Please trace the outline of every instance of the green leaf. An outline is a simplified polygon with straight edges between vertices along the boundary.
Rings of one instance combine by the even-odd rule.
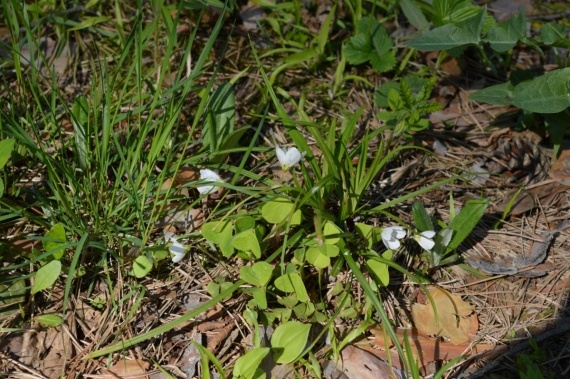
[[[528,112],[545,113],[558,113],[570,106],[570,68],[555,70],[526,82],[521,83],[516,86],[513,91],[512,104]]]
[[[0,198],[2,198],[4,192],[4,188],[5,189],[3,180],[0,177]]]
[[[267,309],[268,306],[267,301],[266,292],[266,288],[261,288],[257,287],[255,288],[251,288],[250,291],[259,309]]]
[[[545,23],[541,28],[540,33],[540,37],[543,42],[547,45],[553,45],[558,41],[566,39],[563,25],[551,23]]]
[[[343,232],[337,225],[330,221],[326,221],[324,225],[323,230],[323,234],[325,238],[325,243],[331,245],[337,244],[340,240],[340,236],[339,238],[338,235],[342,234]],[[329,238],[329,236],[336,236],[336,237]]]
[[[420,51],[429,51],[446,50],[479,42],[479,37],[473,35],[467,31],[452,24],[448,24],[443,26],[436,28],[417,37],[407,42],[407,45]]]
[[[139,256],[133,261],[132,272],[133,275],[138,278],[142,278],[144,277],[151,271],[153,266],[152,261],[151,262],[145,254]]]
[[[274,200],[270,201],[263,205],[261,210],[262,216],[267,222],[274,224],[278,224],[285,221],[291,214],[290,225],[299,225],[301,221],[301,214],[300,210],[293,212],[295,205],[290,201],[284,198],[279,198]]]
[[[276,288],[284,292],[289,293],[293,292],[296,294],[299,301],[304,302],[308,301],[308,294],[304,285],[304,283],[298,273],[292,273],[283,275],[275,279],[274,283]]]
[[[470,95],[469,98],[475,101],[480,102],[485,102],[490,104],[501,105],[511,105],[513,92],[514,87],[511,81],[497,85],[491,86],[475,92]]]
[[[492,49],[498,52],[505,52],[514,47],[516,43],[526,37],[526,18],[524,13],[521,8],[520,14],[516,15],[501,23],[494,25],[488,33],[484,40],[485,41],[490,43]]]
[[[45,327],[56,327],[62,325],[63,321],[61,317],[56,315],[42,315],[35,317],[34,320],[37,321]]]
[[[307,261],[316,267],[320,269],[324,269],[330,265],[330,257],[325,254],[317,247],[309,247],[305,255]]]
[[[376,278],[380,283],[381,285],[386,287],[389,283],[389,266],[385,263],[377,260],[373,258],[366,260],[367,267],[370,271]],[[388,250],[382,254],[382,257],[386,259],[391,260],[393,255],[392,251]]]
[[[273,267],[269,263],[261,261],[262,262],[257,262],[250,267],[248,266],[242,266],[240,269],[240,277],[245,281],[253,285],[258,287],[262,287],[266,285],[269,281],[272,275]]]
[[[203,137],[204,145],[211,154],[217,153],[220,149],[222,142],[234,131],[235,117],[235,95],[231,83],[227,82],[220,85],[211,96],[208,106],[206,120],[203,129]],[[213,160],[219,162],[220,156],[214,156]]]
[[[250,350],[242,356],[238,358],[234,366],[233,373],[232,377],[242,379],[251,379],[255,377],[256,371],[265,357],[269,352],[271,348],[262,347],[258,347]]]
[[[256,259],[259,259],[261,256],[261,249],[254,229],[250,229],[243,232],[237,234],[232,238],[231,243],[234,248],[241,251],[247,252],[251,252]]]
[[[355,227],[359,235],[367,241],[367,247],[370,248],[381,240],[381,233],[382,229],[379,227],[375,227],[367,224],[361,223],[355,223]]]
[[[67,30],[72,31],[73,31],[85,29],[104,22],[111,20],[111,18],[104,16],[93,16],[95,17],[90,17],[79,23],[73,27]]]
[[[41,267],[35,274],[34,279],[34,283],[31,290],[31,294],[33,295],[45,289],[52,287],[58,278],[60,274],[61,270],[61,262],[58,260],[54,260]]]
[[[311,326],[297,321],[289,321],[277,327],[274,332],[271,338],[271,346],[273,351],[275,363],[284,364],[293,362],[303,351],[308,341],[308,338]]]
[[[412,208],[413,216],[416,227],[420,232],[431,230],[435,230],[431,219],[423,205],[419,201],[413,202]]]
[[[0,142],[0,169],[4,168],[7,162],[10,157],[15,145],[15,140],[11,138],[9,138],[1,141]]]
[[[45,237],[50,241],[44,241],[43,243],[45,250],[49,252],[53,252],[53,257],[58,260],[62,258],[64,251],[63,247],[67,244],[67,242],[64,225],[61,223],[57,223],[46,233]]]
[[[215,222],[210,222],[203,225],[201,231],[202,235],[211,243],[218,245],[223,255],[227,258],[232,256],[234,252],[234,249],[232,245],[232,231],[233,227],[231,222],[227,221],[217,221]]]
[[[399,3],[400,7],[406,18],[410,23],[413,26],[420,31],[427,28],[429,25],[429,23],[425,16],[419,7],[415,3],[413,0],[400,0]]]
[[[479,200],[467,200],[459,213],[450,223],[448,228],[454,231],[453,237],[446,249],[449,251],[456,249],[472,231],[484,214],[484,212],[488,205],[488,199],[481,199]]]

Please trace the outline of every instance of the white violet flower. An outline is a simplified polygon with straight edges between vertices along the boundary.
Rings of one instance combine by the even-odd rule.
[[[436,234],[436,232],[432,230],[428,230],[415,235],[414,238],[423,249],[427,251],[431,251],[431,250],[435,245],[435,243],[433,239]]]
[[[169,252],[173,254],[172,261],[173,263],[177,263],[181,261],[185,256],[187,251],[184,245],[177,240],[178,238],[174,233],[170,232],[166,232],[164,235],[165,240],[168,242],[173,242],[169,248]]]
[[[382,240],[384,244],[388,249],[393,250],[397,250],[400,246],[400,241],[398,240],[405,238],[407,233],[405,229],[401,226],[390,226],[392,227],[387,227],[383,229],[381,234]]]
[[[305,156],[306,152],[301,153],[295,146],[289,149],[276,146],[276,154],[283,171],[287,171],[293,166],[295,165]]]
[[[200,180],[211,182],[220,182],[221,178],[215,171],[208,169],[200,169]],[[197,189],[201,195],[207,195],[215,192],[219,189],[217,186],[210,184],[197,185]]]

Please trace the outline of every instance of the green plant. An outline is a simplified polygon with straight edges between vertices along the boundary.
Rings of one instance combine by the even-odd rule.
[[[468,47],[475,47],[487,63],[491,61],[487,58],[486,46],[490,48],[490,53],[494,55],[508,53],[516,44],[524,44],[538,51],[542,57],[544,48],[570,47],[570,39],[565,36],[563,26],[551,23],[544,24],[540,29],[539,35],[532,37],[527,36],[527,23],[525,14],[522,10],[505,21],[497,22],[488,14],[486,8],[473,5],[470,0],[433,0],[433,11],[428,12],[434,28],[421,34],[407,42],[408,46],[423,51],[445,50],[452,55],[459,55]],[[566,67],[544,74],[525,72],[513,72],[509,81],[477,91],[470,96],[472,100],[501,105],[513,105],[529,113],[538,113],[543,115],[556,152],[558,152],[564,134],[570,127],[568,121],[570,102],[568,95],[568,83],[570,83],[570,71]],[[425,23],[420,21],[421,10],[410,1],[404,7],[406,16],[418,26],[425,27]]]
[[[360,18],[356,27],[355,35],[350,38],[343,48],[343,54],[346,58],[348,63],[356,65],[369,62],[373,68],[380,72],[385,72],[391,70],[396,64],[394,45],[386,30],[380,23],[380,22],[371,16]]]

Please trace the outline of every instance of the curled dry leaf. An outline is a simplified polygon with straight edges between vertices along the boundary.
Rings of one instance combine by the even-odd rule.
[[[456,345],[465,343],[470,340],[469,332],[474,318],[476,322],[476,315],[471,315],[473,310],[471,305],[463,300],[458,296],[451,293],[439,287],[429,287],[429,292],[434,302],[434,306],[428,301],[424,304],[417,303],[412,305],[411,311],[414,322],[419,332],[429,336],[430,335],[442,336],[448,338],[451,343]]]

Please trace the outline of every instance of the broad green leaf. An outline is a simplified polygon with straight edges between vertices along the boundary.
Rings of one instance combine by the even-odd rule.
[[[240,275],[241,279],[253,285],[258,287],[262,287],[266,285],[269,281],[272,275],[273,268],[268,262],[260,261],[262,262],[257,262],[251,266],[242,266],[240,269]]]
[[[292,202],[284,198],[280,198],[270,201],[263,205],[261,210],[262,216],[267,222],[274,224],[278,224],[286,220],[290,216],[291,214],[291,218],[290,223],[292,225],[296,225],[300,224],[301,220],[301,214],[300,210],[293,212],[295,206]]]
[[[255,227],[255,220],[253,217],[249,216],[245,216],[240,218],[235,221],[235,232],[238,233],[245,231],[249,229],[254,229]]]
[[[484,88],[473,93],[468,97],[474,101],[481,102],[485,102],[490,104],[501,105],[510,105],[512,100],[513,91],[514,87],[510,81],[505,83]]]
[[[2,198],[4,191],[4,184],[2,179],[0,177],[0,198]]]
[[[46,233],[45,237],[50,241],[44,241],[43,244],[46,251],[53,251],[53,257],[58,260],[62,258],[64,251],[63,247],[67,244],[67,242],[64,225],[61,223],[57,223]]]
[[[58,278],[60,274],[61,270],[61,262],[58,260],[53,260],[42,267],[35,273],[33,287],[32,285],[31,294],[33,295],[45,289],[52,287]]]
[[[528,112],[545,113],[558,113],[570,106],[570,68],[555,70],[526,82],[521,83],[516,86],[513,91],[512,104]]]
[[[261,256],[261,249],[254,229],[250,229],[243,232],[237,234],[232,238],[231,243],[234,248],[241,251],[247,252],[251,252],[255,258],[259,259]]]
[[[566,36],[564,30],[564,26],[560,24],[546,23],[541,28],[540,33],[540,37],[543,42],[548,45],[553,45],[558,41],[566,39]]]
[[[370,271],[375,276],[382,286],[388,286],[389,282],[389,266],[385,263],[379,261],[375,259],[371,258],[366,261],[366,263]],[[383,258],[390,260],[392,259],[393,253],[391,250],[388,250],[382,254]]]
[[[274,283],[276,288],[284,292],[288,293],[292,292],[296,294],[299,301],[304,302],[308,301],[308,294],[304,285],[303,281],[298,273],[292,273],[283,275],[275,279]]]
[[[2,169],[6,164],[11,155],[12,152],[14,148],[15,140],[11,138],[10,138],[0,141],[0,169]]]
[[[142,278],[144,277],[151,271],[153,266],[152,261],[151,262],[145,254],[139,256],[133,261],[132,272],[133,275],[138,278]]]
[[[307,249],[305,256],[307,261],[316,267],[320,269],[324,269],[330,265],[330,257],[322,253],[318,247],[311,247]]]
[[[413,0],[400,0],[399,5],[410,24],[420,31],[426,29],[429,25],[429,23],[425,16],[419,7],[418,7]]]
[[[325,238],[325,243],[331,245],[337,244],[340,240],[340,237],[337,236],[344,232],[337,226],[337,225],[330,221],[326,221],[324,225],[323,230],[323,234]],[[330,236],[336,236],[331,238]]]
[[[432,261],[431,263],[434,268],[440,265],[446,256],[445,253],[455,233],[452,229],[445,228],[439,231],[436,235],[434,239],[435,244],[433,248],[431,253],[432,257]]]
[[[258,308],[262,310],[267,308],[268,307],[266,294],[266,288],[254,287],[256,288],[251,288],[249,292],[253,295],[253,298]]]
[[[459,213],[449,224],[449,229],[453,230],[454,234],[451,241],[447,247],[448,252],[449,251],[456,249],[471,232],[483,216],[488,204],[488,199],[481,199],[477,200],[467,200]]]
[[[434,29],[419,36],[407,42],[407,45],[421,51],[429,51],[446,50],[471,44],[475,44],[479,42],[479,36],[474,35],[465,30],[458,27],[452,24],[448,24]]]
[[[417,229],[421,232],[432,230],[435,230],[431,219],[423,205],[419,201],[415,201],[412,206],[412,209],[414,221]]]
[[[275,362],[281,364],[290,363],[297,359],[304,349],[307,344],[311,326],[297,321],[289,321],[277,327],[274,332],[271,338],[271,347],[273,351]]]
[[[381,240],[381,228],[362,223],[355,223],[355,227],[359,235],[367,241],[367,247],[370,248]]]
[[[232,375],[233,378],[238,379],[251,379],[255,377],[256,371],[265,357],[270,351],[270,348],[262,347],[258,347],[250,350],[238,359],[235,363]]]
[[[60,316],[54,315],[42,315],[35,317],[34,320],[39,322],[40,323],[45,327],[55,327],[60,326],[63,322],[62,318]]]
[[[231,222],[227,221],[218,221],[214,222],[210,222],[203,225],[201,231],[202,235],[210,242],[218,245],[224,257],[230,257],[234,254],[234,249],[232,245],[232,232],[233,226]]]
[[[495,25],[490,29],[485,38],[484,41],[489,42],[492,49],[498,52],[505,52],[511,49],[518,41],[523,40],[526,36],[526,18],[522,8],[519,14],[512,17],[505,21]]]

